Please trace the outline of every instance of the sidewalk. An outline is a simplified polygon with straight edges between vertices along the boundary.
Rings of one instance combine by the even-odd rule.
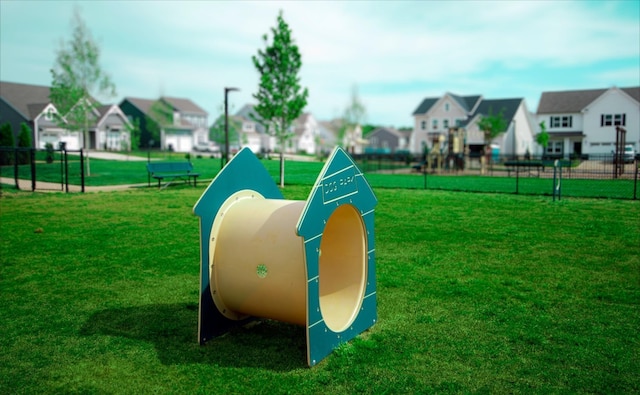
[[[109,191],[124,190],[132,188],[147,187],[147,183],[143,183],[141,184],[115,185],[99,186],[85,186],[85,192],[92,192]],[[36,181],[36,192],[66,192],[65,186],[59,183],[53,183]],[[21,191],[31,191],[32,187],[31,180],[19,179],[18,184]],[[10,185],[12,189],[15,185],[14,178],[0,177],[0,183]],[[69,184],[69,192],[81,192],[81,186]]]

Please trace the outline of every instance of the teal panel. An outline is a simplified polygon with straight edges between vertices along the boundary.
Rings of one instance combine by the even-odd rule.
[[[298,234],[303,237],[305,244],[308,285],[307,289],[308,313],[307,331],[309,356],[308,361],[310,366],[315,365],[342,343],[347,342],[374,324],[377,318],[375,263],[374,207],[377,203],[374,193],[362,173],[347,153],[338,147],[333,152],[320,174],[310,194],[297,226]],[[325,226],[335,209],[344,204],[351,204],[361,213],[367,236],[367,283],[365,289],[365,296],[361,308],[352,324],[342,332],[334,332],[325,325],[319,305],[319,293],[318,284],[319,262],[318,252]]]

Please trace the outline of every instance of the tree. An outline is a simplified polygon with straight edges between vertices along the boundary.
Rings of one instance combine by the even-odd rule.
[[[281,10],[277,19],[277,26],[271,29],[273,36],[273,42],[269,44],[267,33],[263,37],[265,44],[265,50],[258,50],[258,55],[251,58],[260,76],[258,91],[252,96],[259,101],[254,108],[268,128],[269,124],[273,126],[273,131],[280,149],[280,186],[284,188],[284,154],[286,143],[293,135],[289,130],[291,123],[300,116],[307,103],[308,92],[307,88],[301,89],[299,74],[302,63],[300,53],[291,36],[291,30],[283,18]]]
[[[89,127],[94,118],[93,112],[98,103],[93,99],[91,95],[115,96],[115,86],[108,75],[104,72],[99,63],[100,50],[80,14],[80,10],[75,7],[71,25],[73,30],[71,39],[67,43],[62,42],[57,52],[54,66],[51,70],[52,78],[52,85],[49,98],[62,116],[57,118],[60,126],[72,131],[83,131],[83,145],[84,149],[89,149]],[[87,175],[91,175],[87,152]]]
[[[130,137],[130,148],[133,152],[140,148],[141,137],[140,120],[139,118],[134,118],[131,124],[125,123],[125,126],[129,133]]]
[[[355,84],[352,88],[351,97],[351,101],[345,109],[343,116],[343,121],[338,133],[339,142],[345,145],[347,150],[354,147],[356,140],[355,132],[358,126],[362,124],[366,116],[366,109],[359,97],[357,87]],[[362,130],[364,136],[364,129],[363,131]]]
[[[17,138],[17,147],[22,148],[31,148],[31,139],[32,131],[30,127],[26,123],[22,122],[20,125],[20,131]],[[28,159],[29,155],[27,151],[20,151],[18,154],[18,159],[20,164],[24,164],[28,163]]]
[[[14,139],[13,130],[11,124],[7,122],[1,125],[0,126],[0,147],[14,147]]]
[[[485,164],[490,160],[491,151],[489,148],[492,140],[496,137],[505,132],[507,127],[507,122],[504,117],[504,109],[501,109],[498,114],[493,114],[493,109],[489,107],[489,114],[486,116],[482,115],[477,123],[478,128],[484,133],[484,156],[485,162],[482,163],[481,173],[485,174]]]
[[[147,147],[151,146],[150,142],[153,141],[157,144],[160,144],[161,132],[163,128],[172,124],[173,122],[173,110],[167,103],[160,99],[152,104],[147,115],[145,117],[146,130],[148,134],[147,139]]]
[[[542,121],[539,125],[541,130],[539,134],[537,134],[536,138],[536,142],[540,145],[542,146],[542,155],[544,155],[546,150],[547,145],[548,147],[549,137],[550,137],[546,129],[545,121]]]
[[[0,126],[0,147],[14,147],[14,138],[12,126],[8,121]],[[7,150],[2,150],[0,153],[0,166],[8,165],[12,163],[13,153]]]
[[[222,152],[225,145],[225,121],[224,114],[221,114],[211,126],[209,130],[209,140],[214,142],[220,146]],[[234,144],[241,145],[240,137],[241,123],[237,118],[230,116],[228,119],[228,129],[229,143],[230,145]]]

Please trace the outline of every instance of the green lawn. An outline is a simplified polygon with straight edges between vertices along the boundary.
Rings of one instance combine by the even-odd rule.
[[[426,189],[498,193],[552,196],[554,186],[552,178],[488,176],[460,175],[427,175],[426,180],[423,174],[411,173],[384,174],[372,172],[367,174],[370,184],[375,187],[386,188]],[[90,159],[91,176],[85,176],[85,186],[98,186],[132,184],[143,184],[149,182],[145,161],[117,161]],[[562,197],[580,197],[633,199],[635,180],[631,179],[602,180],[588,179],[570,179],[565,177],[562,181]],[[312,185],[323,166],[322,162],[309,162],[285,161],[285,182],[289,185]],[[64,166],[56,152],[52,165],[45,162],[46,152],[38,152],[36,168],[37,180],[60,183],[64,172]],[[205,183],[213,179],[220,169],[220,159],[205,155],[191,158],[195,171],[200,174],[199,180]],[[80,164],[79,157],[70,155],[68,162],[69,184],[81,185]],[[261,160],[274,179],[279,181],[279,159],[268,160]],[[154,159],[171,161],[186,160],[184,154],[153,152]],[[19,178],[31,179],[31,170],[29,164],[18,167]],[[1,177],[14,178],[14,168],[10,166],[2,166],[0,170]],[[636,185],[636,197],[640,194]],[[151,180],[151,185],[156,185],[155,180]],[[142,151],[139,155],[146,155]]]
[[[379,321],[368,331],[343,346],[314,368],[306,368],[304,331],[301,327],[270,321],[235,330],[200,347],[197,342],[199,259],[198,219],[190,211],[205,187],[186,187],[79,194],[46,193],[36,194],[3,190],[0,211],[0,393],[340,393],[638,393],[640,389],[640,206],[633,201],[568,199],[553,203],[549,198],[500,194],[468,194],[421,190],[375,189],[379,202],[376,211],[376,241]],[[289,186],[282,191],[288,199],[306,199],[310,186]]]

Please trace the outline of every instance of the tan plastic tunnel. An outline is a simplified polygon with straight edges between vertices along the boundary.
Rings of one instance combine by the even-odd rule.
[[[305,206],[305,201],[265,199],[255,191],[243,190],[229,197],[222,206],[213,222],[209,252],[211,294],[218,310],[228,319],[239,320],[251,316],[266,318],[302,325],[306,325],[307,313],[307,297],[318,297],[322,316],[328,328],[335,332],[339,332],[347,328],[356,317],[363,300],[367,278],[367,259],[366,230],[359,211],[351,204],[338,206],[326,222],[320,243],[318,277],[319,295],[307,295],[307,278],[303,237],[296,235],[296,225]]]

